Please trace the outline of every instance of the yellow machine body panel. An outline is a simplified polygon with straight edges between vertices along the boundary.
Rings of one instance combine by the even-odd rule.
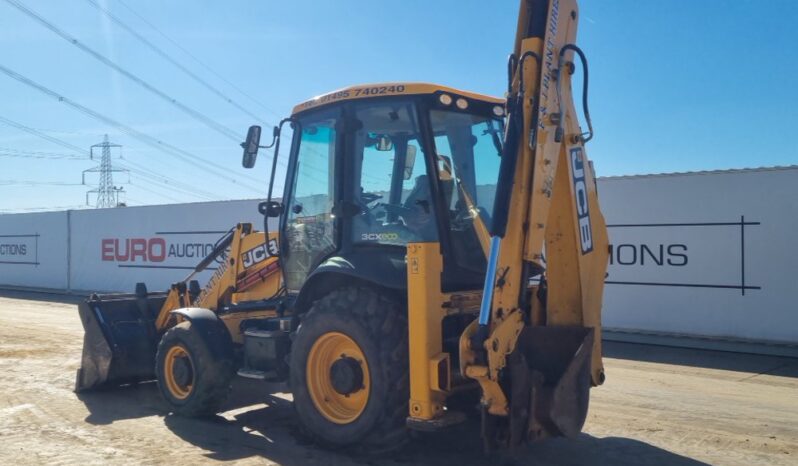
[[[265,232],[253,231],[251,224],[238,224],[233,232],[229,247],[229,253],[219,261],[217,268],[204,287],[196,297],[192,297],[186,291],[186,287],[178,283],[172,286],[156,320],[156,330],[163,331],[174,317],[171,312],[179,308],[196,307],[216,310],[222,305],[262,299],[277,295],[282,285],[282,279],[276,254],[277,250],[277,233],[270,234],[270,241],[265,241]],[[234,342],[241,343],[242,337],[237,325],[243,319],[271,317],[277,314],[272,311],[248,311],[227,313],[220,318],[229,328]]]

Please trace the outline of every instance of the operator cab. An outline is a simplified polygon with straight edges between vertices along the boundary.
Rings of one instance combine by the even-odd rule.
[[[503,124],[503,100],[428,84],[390,84],[352,87],[318,97],[295,107],[292,117],[283,121],[294,131],[281,204],[273,204],[272,212],[280,213],[280,248],[286,288],[297,293],[312,273],[329,265],[397,290],[406,286],[405,256],[407,243],[440,242],[443,258],[442,291],[452,291],[481,288],[486,265],[484,248],[490,223],[500,162]],[[245,145],[245,167],[249,156],[253,164],[258,142],[249,137]],[[278,147],[280,130],[274,129]],[[259,134],[259,128],[249,130]]]

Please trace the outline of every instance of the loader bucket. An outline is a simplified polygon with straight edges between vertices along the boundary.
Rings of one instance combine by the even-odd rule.
[[[519,336],[515,351],[511,354],[509,362],[511,388],[510,405],[510,443],[516,446],[526,441],[555,436],[573,437],[580,433],[587,416],[590,388],[592,383],[590,370],[594,336],[594,328],[576,327],[526,327]]]
[[[85,332],[81,366],[77,372],[75,391],[79,392],[87,389],[120,385],[154,379],[155,354],[158,340],[154,322],[166,298],[166,293],[147,293],[145,288],[137,286],[137,294],[121,294],[93,295],[78,307],[79,313]]]

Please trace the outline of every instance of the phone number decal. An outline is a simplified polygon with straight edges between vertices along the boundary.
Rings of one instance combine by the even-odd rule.
[[[352,90],[355,97],[361,96],[372,95],[381,95],[390,94],[401,93],[405,92],[405,85],[392,85],[390,86],[378,86],[362,88],[357,88]]]
[[[324,95],[316,99],[304,103],[300,106],[303,109],[332,102],[353,97],[400,94],[406,91],[406,85],[386,85],[384,86],[373,86],[349,89]]]

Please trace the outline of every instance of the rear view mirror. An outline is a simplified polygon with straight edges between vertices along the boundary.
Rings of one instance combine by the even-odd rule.
[[[449,180],[453,179],[453,170],[451,160],[449,156],[438,154],[438,162],[439,178],[442,180]]]
[[[417,151],[416,147],[412,145],[408,145],[406,153],[404,169],[404,180],[408,180],[412,177],[415,160]]]
[[[261,131],[261,127],[253,124],[248,131],[246,141],[241,144],[244,150],[242,160],[242,164],[244,168],[252,168],[255,164],[260,143]]]
[[[379,151],[391,151],[394,147],[391,138],[386,135],[377,135],[376,150]]]

